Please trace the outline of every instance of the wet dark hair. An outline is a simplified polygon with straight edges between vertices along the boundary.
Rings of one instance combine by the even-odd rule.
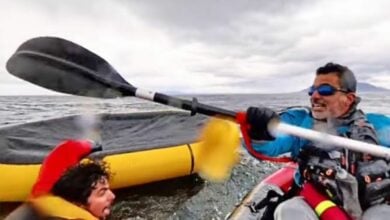
[[[316,75],[323,75],[332,73],[336,73],[340,80],[341,88],[342,89],[346,90],[349,92],[356,92],[356,88],[357,84],[356,79],[353,72],[347,67],[342,65],[330,62],[331,63],[328,63],[324,66],[318,68],[316,72]]]
[[[95,186],[105,177],[108,181],[111,176],[108,165],[104,161],[98,160],[86,160],[72,167],[66,171],[54,185],[51,191],[53,195],[61,197],[68,201],[76,204],[87,205],[87,200]]]

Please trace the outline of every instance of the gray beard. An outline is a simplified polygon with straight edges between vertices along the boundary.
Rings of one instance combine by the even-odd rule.
[[[337,128],[340,124],[340,120],[334,119],[329,119],[326,121],[315,120],[314,123],[313,129],[317,131],[333,135],[338,135],[336,127]],[[319,142],[312,142],[313,146],[328,152],[329,156],[333,159],[340,158],[341,156],[340,150],[341,148],[329,145]]]

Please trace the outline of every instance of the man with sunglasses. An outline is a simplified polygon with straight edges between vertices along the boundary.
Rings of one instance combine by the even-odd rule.
[[[310,98],[311,108],[290,108],[278,114],[269,108],[261,107],[249,107],[247,111],[247,120],[250,125],[248,133],[253,140],[262,140],[253,142],[254,150],[268,156],[276,156],[287,153],[291,153],[292,158],[298,162],[299,167],[295,177],[295,189],[302,187],[303,183],[307,182],[313,185],[322,193],[326,194],[329,199],[342,208],[353,218],[374,219],[387,219],[390,214],[390,208],[386,204],[385,191],[390,191],[390,184],[380,178],[368,180],[367,176],[379,175],[385,173],[389,173],[389,165],[385,160],[368,155],[318,143],[311,142],[300,138],[288,135],[273,137],[267,130],[268,123],[272,120],[276,120],[302,127],[345,137],[378,145],[378,139],[375,131],[363,112],[357,109],[360,98],[356,96],[356,80],[353,72],[346,67],[338,64],[329,63],[317,69],[313,84],[308,91]],[[274,219],[314,219],[323,218],[315,207],[311,207],[305,202],[305,198],[295,196],[280,203],[274,213]]]

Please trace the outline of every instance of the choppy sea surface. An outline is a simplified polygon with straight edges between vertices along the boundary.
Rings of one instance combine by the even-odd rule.
[[[230,179],[222,183],[214,183],[205,181],[196,175],[116,191],[117,198],[111,219],[225,219],[247,193],[263,178],[281,166],[265,162],[259,162],[243,152],[241,162],[233,169]],[[0,127],[78,114],[103,113],[125,113],[176,109],[136,98],[100,99],[70,96],[0,96]],[[291,106],[307,106],[309,102],[308,96],[303,93],[292,93],[290,94],[240,94],[218,95],[196,95],[199,102],[237,111],[243,111],[250,106],[266,106],[279,110]],[[390,93],[361,93],[362,100],[359,107],[366,112],[375,112],[390,115]],[[193,96],[181,96],[185,99],[191,99]]]

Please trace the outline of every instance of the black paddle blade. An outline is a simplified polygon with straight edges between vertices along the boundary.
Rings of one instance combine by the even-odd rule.
[[[50,37],[37,37],[29,40],[22,44],[7,62],[6,67],[11,74],[37,85],[59,92],[82,96],[106,98],[110,98],[133,95],[135,88],[126,81],[120,75],[107,61],[90,51],[72,42],[60,38]]]

